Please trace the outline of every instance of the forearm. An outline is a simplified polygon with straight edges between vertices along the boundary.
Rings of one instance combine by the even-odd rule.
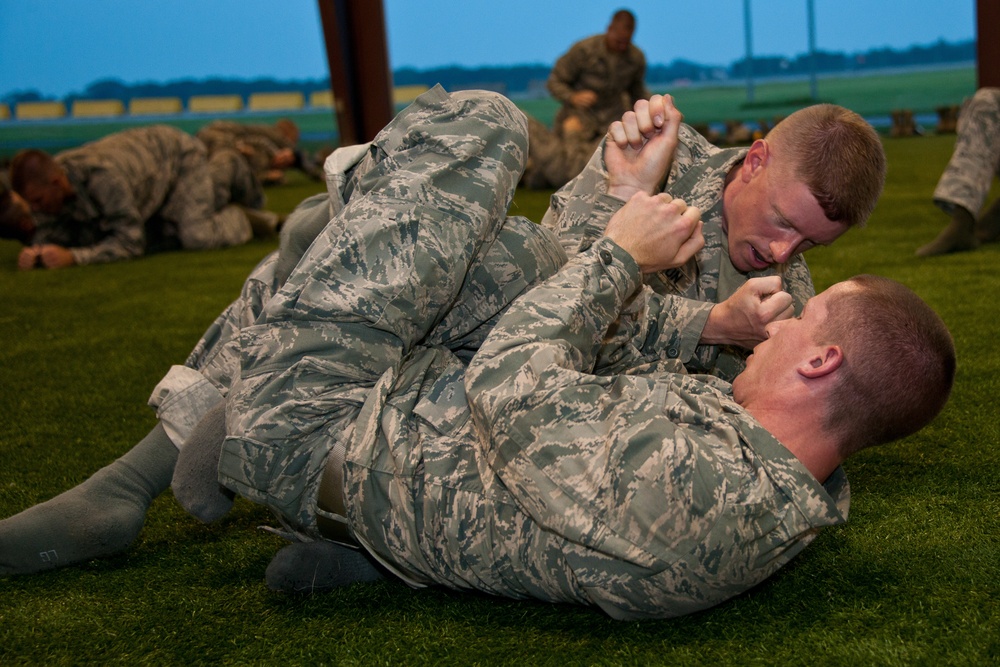
[[[567,255],[571,257],[584,250],[601,237],[611,218],[624,204],[624,199],[608,194],[608,179],[603,160],[604,141],[599,146],[582,172],[552,196],[549,208],[540,223],[556,233]]]
[[[81,265],[86,264],[105,263],[134,258],[140,256],[144,253],[144,235],[142,223],[134,223],[118,226],[112,234],[94,245],[70,248],[75,263]]]
[[[571,104],[571,97],[576,91],[574,85],[579,75],[572,50],[558,59],[553,68],[547,81],[547,87],[552,97],[565,105]]]

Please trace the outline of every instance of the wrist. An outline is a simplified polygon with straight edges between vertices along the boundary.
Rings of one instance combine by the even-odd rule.
[[[620,183],[615,183],[611,182],[608,186],[607,194],[623,201],[627,201],[630,199],[637,193],[645,189],[635,185]]]
[[[723,304],[717,304],[710,309],[699,341],[703,344],[716,345],[730,344],[729,337],[725,335],[722,324],[725,320],[725,316],[722,311],[724,307]]]

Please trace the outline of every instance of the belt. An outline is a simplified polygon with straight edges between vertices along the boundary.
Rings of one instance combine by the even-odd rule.
[[[324,513],[336,515],[336,517],[326,516],[320,512],[316,514],[317,527],[321,535],[327,539],[352,546],[357,546],[357,542],[352,536],[346,520],[346,507],[343,494],[343,472],[346,449],[346,444],[338,440],[328,456],[322,473],[317,498],[317,508]]]

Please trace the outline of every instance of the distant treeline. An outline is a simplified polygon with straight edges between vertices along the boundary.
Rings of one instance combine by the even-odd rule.
[[[96,81],[80,93],[74,93],[63,99],[68,102],[78,99],[116,99],[126,103],[133,97],[171,97],[188,98],[198,95],[242,95],[245,102],[251,93],[295,91],[306,93],[329,89],[329,79],[285,80],[262,78],[248,80],[211,78],[200,80],[186,79],[164,83],[146,82],[127,84],[114,79]],[[392,72],[395,86],[442,84],[448,90],[486,88],[510,95],[546,95],[545,84],[552,64],[527,64],[507,66],[465,67],[453,66],[421,70],[403,67]],[[917,45],[901,50],[881,48],[853,54],[821,51],[815,53],[815,71],[819,73],[856,72],[894,67],[930,65],[974,61],[976,56],[975,40],[951,43],[942,40],[928,45]],[[680,81],[697,82],[720,82],[747,77],[747,60],[743,58],[726,66],[706,65],[678,59],[669,64],[649,64],[646,80],[651,84],[668,84]],[[809,53],[793,57],[771,56],[755,56],[750,63],[754,77],[801,76],[814,70]],[[8,92],[0,101],[13,105],[19,102],[40,101],[48,98],[33,90]]]

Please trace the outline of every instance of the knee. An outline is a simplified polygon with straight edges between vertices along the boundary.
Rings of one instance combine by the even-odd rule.
[[[972,97],[967,99],[960,110],[959,124],[974,123],[1000,117],[1000,88],[979,88]]]
[[[483,138],[493,141],[501,138],[514,141],[520,150],[526,153],[528,144],[528,121],[523,112],[508,98],[498,93],[482,90],[452,92],[452,98],[464,111],[468,117],[479,119],[483,129],[479,133]]]

